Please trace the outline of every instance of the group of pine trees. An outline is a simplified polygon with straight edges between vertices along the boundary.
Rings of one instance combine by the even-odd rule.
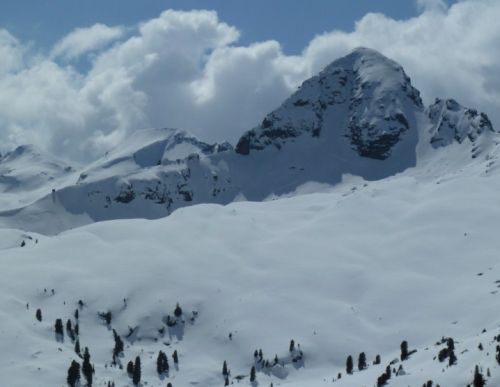
[[[391,365],[388,365],[385,372],[377,378],[377,387],[384,386],[391,377],[392,376]],[[401,352],[401,356],[400,354],[401,361],[407,360],[416,350],[409,351],[408,346],[408,341],[403,341],[400,346]],[[357,367],[360,372],[368,368],[366,353],[361,352],[358,357]],[[349,375],[353,374],[354,370],[354,361],[353,356],[349,355],[346,360],[346,373]],[[374,365],[377,365],[381,363],[380,355],[376,355],[375,359],[373,362]],[[401,365],[400,368],[397,372],[397,376],[405,373]],[[340,372],[338,375],[338,379],[340,379],[342,375]]]
[[[137,356],[135,360],[135,363],[131,361],[127,364],[127,371],[128,375],[132,378],[132,381],[134,385],[139,385],[139,384],[141,380],[141,360],[139,356]]]
[[[449,366],[456,364],[457,359],[455,354],[454,351],[455,347],[453,338],[448,338],[443,340],[447,341],[446,342],[446,347],[440,350],[439,354],[438,355],[438,359],[441,363],[447,359],[448,359],[448,362]]]
[[[87,386],[91,387],[93,383],[93,376],[95,372],[94,368],[90,361],[90,354],[87,346],[84,351],[83,360],[81,368],[79,363],[73,360],[68,370],[67,382],[70,387],[74,387],[77,386],[81,378],[81,373],[84,376],[87,384]]]

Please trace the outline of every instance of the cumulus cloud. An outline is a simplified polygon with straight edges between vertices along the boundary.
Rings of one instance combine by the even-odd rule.
[[[137,26],[127,26],[127,36],[111,27],[76,30],[61,40],[47,56],[30,54],[30,48],[22,44],[6,31],[0,30],[0,54],[4,59],[0,65],[0,130],[4,148],[27,142],[32,142],[58,154],[86,159],[97,157],[135,130],[146,127],[176,127],[189,130],[209,141],[229,140],[235,142],[242,132],[251,128],[261,121],[264,115],[279,105],[302,81],[321,70],[327,64],[358,46],[372,47],[402,64],[428,104],[435,97],[454,97],[463,103],[486,111],[500,128],[500,56],[497,47],[500,36],[500,2],[493,0],[464,0],[448,8],[439,0],[419,0],[416,4],[422,7],[420,15],[407,20],[395,20],[382,14],[368,14],[356,22],[353,32],[332,31],[313,38],[300,55],[290,56],[283,53],[280,43],[275,41],[257,42],[247,46],[238,45],[239,30],[221,21],[215,12],[205,11],[178,12],[170,10]],[[83,73],[69,65],[67,61],[94,50],[90,69]]]
[[[101,24],[97,24],[86,28],[79,28],[70,33],[58,42],[54,47],[50,55],[55,58],[59,57],[68,60],[76,59],[82,55],[102,48],[123,36],[125,32],[124,28],[120,27],[111,27]]]

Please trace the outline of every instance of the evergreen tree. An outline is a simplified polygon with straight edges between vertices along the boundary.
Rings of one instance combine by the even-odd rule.
[[[228,374],[227,363],[224,359],[222,370],[222,375],[227,376]]]
[[[168,384],[167,382],[167,387],[174,387],[171,385],[173,384],[169,382]]]
[[[84,376],[87,381],[88,386],[92,386],[93,379],[93,375],[94,371],[92,366],[90,362],[90,356],[89,351],[87,347],[85,347],[84,351],[82,367],[82,372]]]
[[[104,320],[104,322],[108,325],[110,325],[112,321],[112,315],[111,311],[108,310],[107,312],[102,312],[98,313],[99,317]]]
[[[229,379],[226,375],[225,380],[224,386],[229,386]]]
[[[74,349],[76,354],[80,355],[81,351],[80,347],[80,343],[78,339],[77,339],[75,343],[75,345]]]
[[[157,360],[157,371],[160,375],[164,373],[169,371],[169,368],[168,359],[166,355],[163,351],[159,351],[158,357]]]
[[[68,386],[73,387],[75,387],[80,379],[80,364],[73,360],[68,370],[67,381]]]
[[[386,371],[387,379],[390,379],[392,374],[391,371],[390,365],[389,364],[386,368]]]
[[[42,314],[41,309],[37,309],[36,312],[36,318],[40,323],[42,320]]]
[[[74,331],[76,336],[79,336],[79,325],[77,322],[75,325]]]
[[[66,329],[68,336],[73,342],[75,339],[75,334],[72,325],[72,323],[70,319],[68,319],[66,325]]]
[[[353,372],[353,360],[351,355],[349,355],[346,361],[346,373],[348,374],[352,374]]]
[[[134,365],[132,361],[129,361],[127,365],[127,373],[130,375],[128,376],[132,376],[134,372]]]
[[[135,360],[135,364],[134,365],[132,381],[133,381],[134,385],[139,385],[141,378],[141,361],[139,356],[137,356]]]
[[[179,305],[179,302],[178,304],[177,302],[176,307],[174,311],[174,315],[177,317],[180,317],[182,314],[182,309]]]
[[[478,366],[476,364],[475,370],[473,383],[473,387],[483,387],[487,384],[486,383],[483,376],[480,371]]]
[[[178,355],[177,350],[174,350],[173,354],[172,355],[173,360],[175,364],[178,364]]]
[[[453,350],[451,350],[449,356],[449,366],[455,365],[457,360],[456,356]]]
[[[408,345],[407,341],[403,341],[401,344],[401,360],[403,361],[407,360],[409,356],[408,349]]]
[[[375,365],[377,365],[381,363],[381,358],[379,354],[377,354],[375,359],[373,363]]]
[[[275,365],[279,363],[279,360],[277,354],[276,354],[274,359],[274,363]]]
[[[63,336],[64,334],[63,328],[63,324],[62,319],[56,319],[55,324],[55,333],[58,335]]]
[[[75,309],[74,316],[77,321],[79,318],[79,313],[78,309]]]
[[[291,352],[293,352],[295,348],[295,343],[293,339],[290,341],[289,350]]]
[[[124,344],[120,336],[117,334],[115,329],[113,329],[113,332],[115,344],[113,351],[113,357],[115,357],[117,356],[124,351]]]
[[[256,371],[255,366],[252,366],[250,374],[250,382],[254,382],[256,379]]]
[[[363,352],[359,354],[358,361],[358,369],[361,371],[366,368],[367,368],[366,360],[366,356],[364,352]]]

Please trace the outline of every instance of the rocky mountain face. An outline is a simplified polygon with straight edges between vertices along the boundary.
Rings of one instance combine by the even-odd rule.
[[[461,143],[467,139],[473,144],[485,132],[495,132],[488,117],[485,113],[480,113],[475,109],[462,107],[457,101],[450,99],[442,100],[437,98],[434,103],[427,109],[427,115],[434,127],[431,144],[434,148],[443,147],[449,145],[454,141]]]
[[[34,203],[0,215],[0,224],[14,221],[34,231],[56,233],[68,227],[67,221],[49,231],[43,225],[44,216],[63,217],[71,214],[73,225],[118,218],[156,218],[168,215],[177,208],[200,203],[228,204],[236,199],[262,200],[271,195],[280,195],[293,192],[302,185],[311,181],[335,185],[347,174],[359,176],[366,180],[382,179],[422,165],[434,165],[430,160],[456,157],[446,152],[449,145],[456,144],[466,148],[472,157],[456,163],[481,162],[491,158],[496,149],[496,134],[487,116],[473,109],[462,107],[454,99],[438,100],[428,108],[424,107],[419,93],[400,65],[371,49],[360,48],[333,62],[317,75],[309,79],[277,109],[266,116],[260,125],[244,134],[233,149],[230,144],[208,144],[182,131],[167,129],[143,130],[136,133],[102,158],[73,174],[71,181],[54,180],[55,192],[47,187],[44,194]]]
[[[274,146],[279,149],[292,139],[305,135],[319,137],[333,131],[335,136],[342,136],[348,139],[351,147],[359,156],[382,160],[387,159],[391,154],[392,148],[398,144],[409,130],[414,114],[424,109],[419,91],[411,85],[411,81],[400,65],[369,49],[359,49],[329,65],[318,75],[304,82],[299,91],[294,94],[278,109],[267,116],[260,126],[244,134],[236,146],[236,152],[246,156],[252,151],[262,150],[269,146]],[[338,118],[333,125],[330,119],[331,117]]]

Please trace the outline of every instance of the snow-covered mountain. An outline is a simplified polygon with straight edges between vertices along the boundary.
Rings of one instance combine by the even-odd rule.
[[[450,99],[438,99],[427,108],[401,66],[371,49],[356,49],[307,81],[259,125],[243,135],[234,148],[229,144],[208,144],[185,132],[171,129],[140,130],[91,165],[73,167],[31,147],[22,147],[0,157],[0,349],[1,386],[66,386],[69,364],[80,363],[88,346],[94,386],[132,387],[127,365],[141,357],[141,386],[221,386],[225,385],[302,387],[337,386],[465,386],[473,382],[476,365],[490,387],[500,385],[500,322],[498,318],[500,273],[498,237],[500,174],[498,167],[499,136],[486,115]],[[168,354],[169,372],[157,373],[159,351]],[[353,358],[353,373],[345,372],[348,355]],[[401,360],[405,340],[408,344],[409,357]],[[367,364],[357,364],[363,352]],[[222,376],[224,360],[229,371]]]
[[[76,170],[70,164],[42,151],[31,145],[17,147],[17,149],[0,156],[0,208],[4,209],[26,205],[33,201],[46,194],[47,189],[57,187],[60,181],[72,174]]]
[[[458,170],[471,163],[473,157],[478,163],[487,160],[490,166],[495,162],[497,135],[486,115],[473,109],[463,107],[453,100],[438,101],[425,109],[419,94],[400,65],[373,50],[361,48],[327,66],[321,73],[308,80],[277,109],[266,116],[260,125],[244,134],[233,149],[230,144],[207,144],[184,132],[168,129],[139,131],[106,155],[81,171],[77,178],[60,187],[53,194],[48,186],[37,202],[0,215],[0,223],[46,233],[56,233],[68,228],[102,220],[124,218],[159,218],[170,214],[177,208],[200,203],[224,204],[243,199],[260,201],[273,196],[293,193],[303,185],[312,182],[336,185],[347,174],[359,176],[367,180],[377,180],[393,176],[410,168],[435,168],[437,159],[451,164],[451,169]],[[46,217],[52,218],[48,229]]]

